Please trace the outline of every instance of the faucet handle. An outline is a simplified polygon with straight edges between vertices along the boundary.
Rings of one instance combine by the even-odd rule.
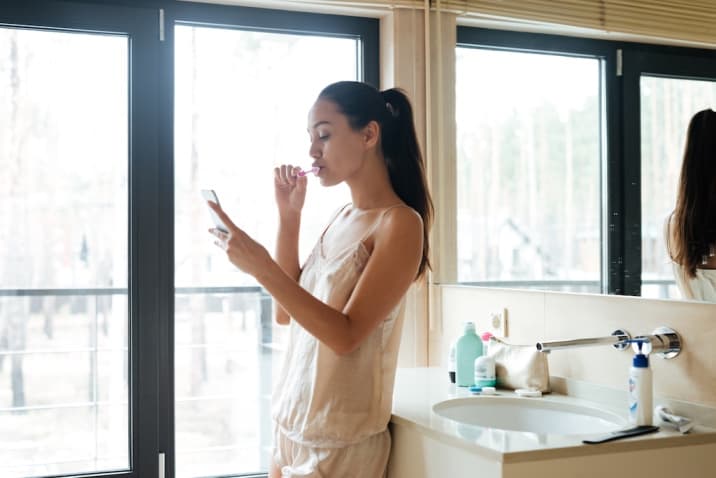
[[[622,350],[626,349],[629,345],[629,340],[631,339],[631,335],[626,331],[622,329],[616,329],[611,335],[617,337],[619,341],[613,344],[613,347],[618,350]]]
[[[642,353],[647,354],[655,353],[666,359],[670,359],[676,357],[680,352],[682,348],[682,342],[678,333],[672,329],[667,327],[659,327],[652,332],[652,335],[638,336],[634,338],[634,342],[638,341],[642,341],[641,352],[639,350],[637,343],[632,343],[632,347],[635,353]]]

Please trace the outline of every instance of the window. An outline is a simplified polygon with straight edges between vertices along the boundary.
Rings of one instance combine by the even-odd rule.
[[[625,271],[623,285],[626,294],[658,298],[681,298],[675,287],[671,263],[665,249],[663,232],[666,218],[675,207],[676,189],[683,155],[685,135],[690,118],[698,111],[713,106],[713,86],[716,79],[716,65],[713,51],[693,49],[637,45],[624,50],[623,61],[622,125],[624,163],[623,174],[624,193],[622,211],[625,225],[623,263]]]
[[[128,7],[107,2],[4,2],[0,10],[0,169],[0,215],[0,477],[114,474],[118,478],[153,476],[163,466],[168,477],[266,473],[270,435],[269,409],[272,374],[280,359],[280,335],[271,324],[271,304],[263,290],[228,265],[207,234],[209,219],[198,189],[213,187],[238,223],[272,250],[274,227],[271,168],[279,161],[308,165],[307,109],[323,85],[339,79],[361,79],[377,85],[378,20],[174,2],[160,12],[149,6]],[[347,200],[346,191],[315,188],[308,195],[303,255],[332,211]]]
[[[673,208],[687,122],[696,112],[714,106],[716,71],[712,51],[458,27],[456,56],[457,196],[457,281],[469,284],[638,295],[663,298],[676,297],[673,275],[663,239],[664,220]]]
[[[175,255],[174,350],[176,477],[261,474],[268,471],[272,433],[270,413],[274,377],[281,365],[285,328],[273,324],[271,299],[254,280],[231,265],[206,230],[212,225],[206,205],[200,194],[200,189],[215,189],[223,207],[239,226],[273,252],[277,223],[273,189],[273,167],[286,163],[310,168],[307,114],[322,87],[339,80],[363,80],[377,84],[377,20],[223,7],[208,9],[192,6],[177,10],[174,29],[174,205]],[[332,212],[351,200],[346,187],[321,188],[311,176],[302,221],[299,256],[305,260]]]
[[[113,471],[118,477],[143,468],[149,443],[156,434],[156,425],[145,410],[156,410],[156,395],[144,385],[138,370],[157,368],[151,352],[142,342],[157,308],[153,295],[138,296],[138,290],[158,285],[153,276],[156,234],[150,227],[158,222],[148,201],[138,214],[135,201],[151,188],[157,176],[151,173],[156,162],[157,112],[155,104],[147,100],[158,72],[140,72],[140,65],[157,64],[156,50],[148,47],[147,38],[157,31],[155,19],[134,8],[59,2],[38,10],[9,2],[0,11],[0,142],[2,246],[0,256],[0,446],[0,475],[4,477],[92,474]],[[141,405],[131,391],[144,388]]]
[[[568,281],[571,285],[583,284],[583,290],[599,291],[600,267],[600,78],[600,61],[595,59],[469,48],[457,48],[458,219],[459,281],[497,281],[522,285]],[[532,71],[527,82],[522,74],[525,71]]]
[[[360,79],[359,54],[362,48],[360,38],[253,31],[179,24],[175,29],[175,104],[176,304],[175,308],[176,420],[177,476],[186,477],[267,471],[272,435],[270,413],[272,378],[281,364],[284,327],[273,325],[270,298],[258,287],[253,278],[236,270],[213,244],[213,237],[206,232],[211,223],[199,189],[215,188],[223,206],[237,224],[273,252],[278,219],[273,198],[273,168],[285,162],[310,168],[306,119],[308,111],[322,87],[337,80]],[[322,188],[309,177],[309,187],[302,221],[301,256],[305,259],[333,211],[351,200],[346,187]]]
[[[602,92],[603,59],[594,56],[533,52],[485,47],[460,41],[456,53],[458,282],[465,283],[594,292],[601,291],[601,238]]]
[[[126,36],[36,30],[0,27],[0,102],[4,105],[0,122],[0,137],[3,180],[0,204],[3,236],[0,314],[0,435],[13,440],[0,448],[0,476],[24,476],[94,472],[129,468],[127,321],[128,187],[128,40]]]
[[[675,286],[671,262],[665,243],[665,221],[675,206],[677,189],[685,145],[688,123],[696,112],[709,108],[716,109],[716,81],[710,81],[641,75],[639,84],[641,105],[641,140],[642,268],[642,296],[658,298],[681,298]]]

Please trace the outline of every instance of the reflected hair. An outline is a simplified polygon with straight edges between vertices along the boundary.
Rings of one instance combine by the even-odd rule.
[[[716,112],[709,109],[697,112],[689,123],[683,160],[678,186],[676,206],[670,217],[670,225],[667,235],[667,247],[671,258],[683,267],[690,278],[695,277],[697,266],[716,244]]]
[[[317,98],[332,101],[346,117],[351,128],[355,131],[361,130],[372,121],[377,122],[380,128],[380,144],[392,187],[401,200],[416,211],[421,216],[423,223],[423,245],[422,258],[416,278],[420,278],[430,267],[429,258],[429,234],[434,212],[432,200],[427,185],[424,162],[416,136],[412,107],[407,96],[402,90],[395,88],[380,91],[368,84],[354,81],[342,81],[326,86]]]

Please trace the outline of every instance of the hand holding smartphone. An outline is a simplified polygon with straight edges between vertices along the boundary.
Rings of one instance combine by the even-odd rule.
[[[209,211],[215,228],[223,232],[228,233],[228,229],[221,220],[214,210],[209,207]],[[214,190],[208,189],[201,190],[202,196],[205,200],[214,202],[218,205],[220,205],[219,199]]]

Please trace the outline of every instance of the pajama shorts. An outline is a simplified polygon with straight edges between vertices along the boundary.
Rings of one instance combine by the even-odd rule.
[[[391,445],[391,438],[388,430],[371,436],[355,444],[340,448],[319,448],[306,446],[290,440],[277,428],[274,437],[273,461],[281,471],[281,478],[385,478]]]

